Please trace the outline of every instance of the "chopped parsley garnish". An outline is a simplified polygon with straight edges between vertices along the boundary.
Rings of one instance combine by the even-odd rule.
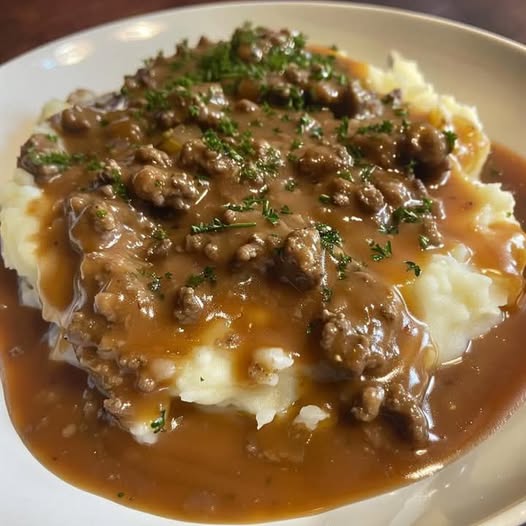
[[[430,246],[431,242],[429,238],[427,236],[423,235],[419,235],[419,243],[420,247],[424,250],[428,248]]]
[[[448,130],[443,130],[443,134],[445,138],[449,154],[450,153],[454,150],[456,143],[457,138],[458,138],[457,134],[452,131]]]
[[[263,200],[263,208],[262,213],[266,220],[272,224],[272,225],[276,225],[279,221],[279,217],[278,214],[275,209],[270,206],[270,203],[268,199]]]
[[[169,108],[168,98],[168,92],[165,90],[158,90],[148,89],[144,94],[146,101],[146,109],[149,111],[158,111],[165,110]]]
[[[337,267],[338,273],[338,279],[341,280],[345,279],[347,275],[347,268],[352,259],[351,257],[345,254],[341,254],[337,259],[338,259]]]
[[[226,142],[222,140],[216,132],[211,129],[205,131],[202,137],[202,139],[206,146],[211,150],[226,155],[240,165],[243,162],[244,158],[231,144]]]
[[[372,240],[368,242],[371,249],[371,259],[376,262],[392,257],[392,248],[390,240],[383,246],[382,246]]]
[[[283,205],[280,210],[280,214],[285,215],[289,215],[293,214],[292,210],[290,209],[288,205]]]
[[[325,194],[321,194],[318,199],[321,203],[326,204],[330,204],[331,202],[331,198],[329,195]]]
[[[279,221],[278,212],[273,208],[272,208],[268,199],[262,196],[249,196],[242,200],[242,204],[227,204],[225,208],[238,212],[245,212],[253,210],[256,205],[262,205],[262,214],[265,219],[275,226]]]
[[[376,168],[376,166],[372,164],[368,164],[361,168],[360,171],[360,177],[363,182],[367,182],[370,181],[372,175]]]
[[[406,267],[407,265],[406,271],[413,271],[416,277],[420,276],[421,272],[421,268],[417,264],[412,261],[405,261]]]
[[[214,269],[210,266],[206,266],[201,273],[195,275],[191,275],[186,282],[186,286],[189,287],[196,288],[204,282],[215,283],[217,278],[216,277]]]
[[[298,119],[298,122],[296,128],[296,132],[299,134],[304,134],[308,129],[313,128],[311,134],[316,133],[315,130],[319,128],[321,134],[321,129],[319,126],[315,126],[316,122],[309,114],[305,113]]]
[[[321,290],[322,300],[325,304],[326,303],[330,302],[333,293],[332,289],[326,286],[323,286]]]
[[[200,234],[200,233],[217,232],[230,229],[256,227],[256,222],[234,223],[230,224],[224,223],[220,218],[215,218],[209,223],[204,223],[202,222],[196,225],[191,225],[190,230],[191,235]]]
[[[337,176],[342,179],[352,182],[354,182],[354,178],[350,170],[339,170],[341,171],[337,172]]]
[[[230,136],[234,136],[237,132],[238,128],[238,124],[229,117],[223,117],[220,121],[217,127],[219,131],[225,135]]]
[[[288,192],[293,192],[297,185],[296,181],[295,181],[291,179],[285,183],[285,190],[290,191]]]
[[[431,212],[433,201],[427,198],[423,198],[422,204],[408,207],[399,207],[392,213],[390,223],[381,227],[380,232],[387,234],[397,234],[399,230],[399,225],[402,223],[417,223],[422,221],[423,217]]]
[[[195,104],[193,104],[188,107],[188,111],[191,117],[195,118],[199,116],[200,110],[199,106]]]
[[[340,123],[336,129],[336,131],[337,137],[339,141],[344,141],[347,137],[348,133],[349,117],[343,116]]]
[[[299,138],[295,138],[292,142],[290,148],[291,151],[294,150],[301,148],[303,146],[303,142]]]
[[[154,271],[150,276],[152,280],[147,285],[151,292],[156,293],[160,293],[162,280],[162,277],[157,275]]]
[[[156,434],[160,432],[165,431],[166,420],[166,410],[161,408],[159,417],[158,417],[152,421],[151,420],[150,426],[154,433]]]
[[[87,162],[86,167],[87,170],[92,171],[98,171],[102,169],[103,167],[103,163],[97,159],[91,159],[91,160]]]
[[[166,231],[162,227],[158,226],[160,227],[155,228],[151,236],[154,239],[161,241],[167,239],[168,235]]]
[[[58,136],[54,134],[46,134],[45,137],[50,141],[54,143],[57,143],[58,141]]]
[[[380,123],[373,124],[366,126],[358,128],[357,133],[359,134],[380,133],[391,134],[394,128],[392,121],[388,120],[385,120]]]
[[[356,164],[360,163],[364,156],[364,154],[362,150],[359,146],[352,144],[347,144],[346,148],[348,152],[351,156]]]
[[[97,217],[101,219],[105,217],[107,214],[108,213],[107,210],[100,208],[98,209],[97,209],[95,213]]]
[[[122,181],[120,174],[114,169],[111,174],[113,179],[112,188],[115,195],[126,201],[130,200],[129,199],[127,189],[125,185]]]
[[[341,235],[337,230],[330,226],[322,223],[318,223],[316,227],[319,233],[322,247],[329,251],[332,254],[336,246],[340,247],[343,241]]]
[[[54,165],[61,169],[66,169],[75,164],[79,164],[85,161],[85,156],[82,154],[69,154],[63,151],[37,152],[33,150],[29,154],[31,162],[36,166],[45,165]]]

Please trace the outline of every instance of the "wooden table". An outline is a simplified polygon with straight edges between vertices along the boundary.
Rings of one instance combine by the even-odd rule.
[[[121,18],[157,10],[183,5],[204,3],[203,0],[186,1],[168,0],[58,0],[52,2],[47,0],[5,0],[0,11],[0,64],[34,47],[76,31]],[[526,44],[526,0],[374,0],[373,3],[404,8],[433,14],[460,21],[484,28]]]

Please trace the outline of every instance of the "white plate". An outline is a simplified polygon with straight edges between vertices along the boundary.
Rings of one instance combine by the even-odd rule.
[[[438,19],[395,10],[346,4],[251,3],[208,6],[173,10],[126,20],[74,35],[39,48],[0,67],[0,164],[4,178],[12,173],[19,147],[23,143],[42,104],[52,97],[63,97],[79,86],[104,91],[119,87],[123,74],[135,71],[143,59],[160,49],[173,50],[175,42],[184,37],[195,39],[203,33],[211,37],[226,37],[234,27],[246,20],[275,27],[292,27],[302,30],[315,41],[328,45],[335,43],[355,58],[383,65],[389,49],[396,49],[419,62],[425,74],[441,92],[455,94],[459,100],[477,105],[490,137],[526,156],[524,121],[526,114],[526,47],[488,33]],[[470,453],[432,477],[391,493],[315,516],[274,523],[278,526],[418,525],[433,526],[480,524],[496,526],[516,526],[526,521],[526,465],[525,444],[526,408],[522,408],[505,427]],[[51,474],[37,462],[25,448],[12,427],[0,391],[0,524],[7,526],[111,525],[116,526],[181,526],[185,524],[134,511],[72,487]]]

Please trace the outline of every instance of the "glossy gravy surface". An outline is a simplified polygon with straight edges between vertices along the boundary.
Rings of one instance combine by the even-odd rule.
[[[0,282],[3,307],[0,311],[1,348],[0,353],[5,392],[14,425],[26,445],[40,462],[69,482],[122,504],[163,515],[200,521],[241,521],[264,520],[314,512],[368,496],[414,480],[432,472],[498,427],[523,400],[526,386],[526,360],[521,339],[526,315],[524,305],[490,334],[474,343],[462,362],[438,370],[427,401],[432,440],[421,450],[374,424],[348,423],[320,429],[308,439],[281,433],[279,425],[256,433],[251,418],[232,412],[203,411],[182,403],[172,406],[172,413],[182,417],[176,432],[161,434],[158,443],[147,447],[137,444],[127,433],[98,419],[84,417],[86,379],[84,373],[66,365],[49,361],[45,336],[48,326],[41,320],[39,311],[18,306],[15,273],[1,269]],[[516,214],[523,226],[526,222],[526,162],[502,147],[495,146],[485,172],[486,182],[502,181],[505,187],[514,191],[517,202]],[[271,462],[249,453],[250,445],[271,451],[280,462]]]

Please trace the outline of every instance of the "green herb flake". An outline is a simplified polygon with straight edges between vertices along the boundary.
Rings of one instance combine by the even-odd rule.
[[[159,276],[152,272],[151,277],[152,279],[147,285],[150,291],[156,294],[161,292],[162,277]]]
[[[339,232],[335,229],[329,225],[321,223],[317,223],[316,227],[319,233],[322,247],[329,251],[332,254],[334,250],[335,246],[341,247],[343,241],[341,236]]]
[[[215,283],[217,279],[213,268],[207,265],[200,274],[192,275],[187,279],[186,284],[187,288],[188,287],[196,288],[204,282]]]
[[[342,117],[342,118],[340,123],[336,129],[336,134],[339,141],[344,142],[347,137],[348,133],[349,117],[346,116]]]
[[[192,118],[196,118],[199,116],[200,110],[199,106],[195,104],[193,104],[188,107],[188,110],[189,114]]]
[[[107,210],[100,208],[98,209],[97,209],[95,213],[97,217],[101,219],[107,216]]]
[[[295,138],[292,142],[290,148],[291,151],[301,148],[303,146],[303,142],[299,138]]]
[[[156,434],[160,432],[165,431],[166,420],[166,410],[161,408],[159,417],[158,417],[152,421],[151,420],[150,426],[154,433]]]
[[[113,179],[112,188],[116,196],[126,201],[129,201],[128,191],[125,185],[122,181],[120,174],[115,170],[111,174]]]
[[[294,190],[297,186],[297,182],[292,179],[289,179],[285,184],[285,190],[290,191],[288,192],[293,192]]]
[[[152,238],[157,240],[160,241],[167,239],[168,235],[166,231],[163,227],[157,226],[154,230],[151,235]]]
[[[418,223],[422,221],[423,217],[431,213],[433,203],[432,199],[424,198],[421,204],[407,207],[404,206],[396,208],[391,215],[390,223],[381,227],[382,233],[390,234],[394,234],[398,233],[398,228],[401,223]]]
[[[448,151],[450,153],[454,150],[456,143],[458,137],[457,134],[450,130],[444,130],[443,132],[444,138],[445,138]]]
[[[419,235],[419,244],[422,250],[426,250],[431,244],[431,242],[430,240],[427,236],[423,235]]]
[[[376,168],[376,166],[372,164],[368,164],[366,165],[360,169],[360,174],[359,172],[360,177],[363,182],[369,182],[371,179],[371,177]]]
[[[368,242],[371,249],[371,259],[376,262],[378,262],[392,257],[392,250],[391,241],[387,241],[387,243],[383,246],[382,246],[372,240]]]
[[[226,224],[220,218],[215,218],[209,223],[204,223],[202,222],[196,225],[191,225],[190,230],[191,235],[201,234],[202,233],[217,232],[229,229],[246,228],[255,227],[257,223],[253,222],[238,223]]]
[[[318,198],[319,201],[324,204],[330,204],[331,202],[331,198],[329,195],[325,194],[321,194]]]
[[[146,107],[147,111],[159,111],[168,109],[169,107],[168,98],[167,100],[168,95],[167,91],[163,90],[159,90],[147,89],[144,95],[146,102]]]
[[[321,290],[322,300],[325,304],[326,303],[330,302],[333,293],[332,289],[326,286],[323,286]]]
[[[272,224],[272,225],[276,225],[279,221],[279,216],[275,209],[270,206],[270,203],[266,198],[263,202],[263,207],[262,214],[268,222]]]
[[[413,271],[416,277],[420,276],[421,272],[421,268],[417,264],[412,261],[405,261],[406,267],[406,271]]]
[[[337,268],[338,274],[338,279],[341,280],[345,279],[347,275],[347,268],[352,259],[351,257],[345,254],[342,254],[338,256]]]
[[[359,134],[380,133],[391,134],[394,128],[392,121],[388,120],[385,120],[380,123],[373,124],[366,126],[358,128],[357,133]]]

